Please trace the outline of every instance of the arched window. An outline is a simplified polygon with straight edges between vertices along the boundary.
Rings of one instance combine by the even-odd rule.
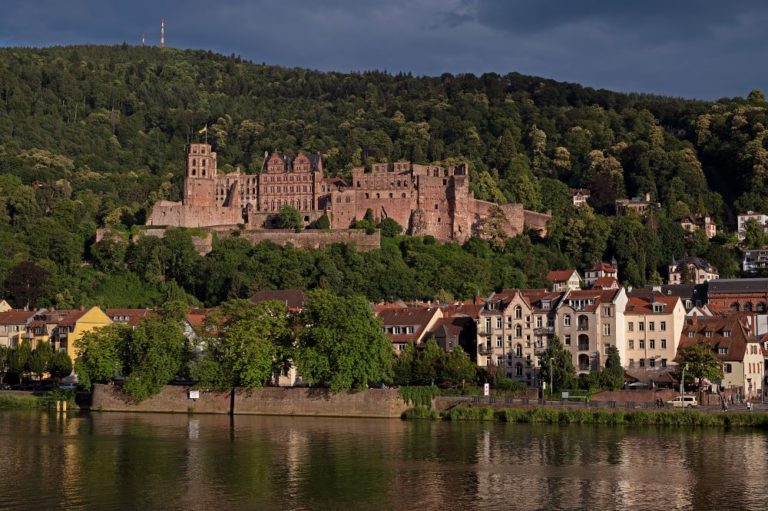
[[[515,326],[515,336],[519,338],[520,337],[522,337],[522,326],[518,324],[516,325]]]
[[[571,326],[571,318],[570,314],[566,314],[563,319],[563,322],[564,326],[569,327]]]
[[[588,330],[589,328],[589,319],[586,315],[582,315],[578,317],[578,329],[581,330]]]
[[[746,302],[743,307],[743,311],[746,312],[752,312],[752,307],[753,307],[751,302]]]
[[[578,350],[581,351],[588,351],[589,349],[589,337],[585,334],[580,334],[578,337]]]
[[[756,312],[765,312],[766,310],[766,304],[763,302],[758,302],[756,305]]]
[[[517,305],[514,310],[514,315],[515,319],[522,319],[522,310],[521,306]]]
[[[523,375],[523,368],[522,364],[518,363],[517,365],[516,363],[516,371],[515,375],[519,377]]]
[[[588,371],[590,368],[590,363],[589,356],[585,354],[582,354],[578,356],[578,370],[583,371]]]
[[[518,343],[515,348],[515,354],[517,357],[521,357],[523,356],[522,351],[522,345]]]
[[[730,307],[731,310],[734,311],[739,311],[740,308],[738,303],[737,302],[733,302]]]

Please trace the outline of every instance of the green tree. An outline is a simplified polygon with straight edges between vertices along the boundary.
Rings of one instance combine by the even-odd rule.
[[[142,401],[156,394],[178,374],[181,369],[184,356],[185,340],[181,327],[177,321],[169,318],[155,317],[151,316],[143,319],[136,329],[132,333],[127,349],[127,360],[128,372],[124,387],[125,392],[136,402]]]
[[[127,363],[126,359],[128,346],[131,336],[131,327],[120,324],[112,324],[101,328],[85,332],[75,345],[78,355],[75,365],[75,370],[78,376],[79,381],[85,389],[90,389],[94,383],[110,383],[120,376],[125,374]]]
[[[66,351],[59,351],[52,354],[49,364],[49,370],[52,377],[59,381],[63,378],[68,376],[72,373],[73,365],[71,358]]]
[[[342,297],[325,290],[317,290],[309,293],[300,320],[304,326],[298,334],[296,357],[297,365],[303,377],[310,382],[328,384],[334,392],[355,388],[364,388],[370,383],[387,382],[391,381],[394,356],[390,340],[384,333],[380,322],[373,314],[366,299],[358,296]]]
[[[47,342],[40,342],[30,356],[28,364],[31,372],[37,375],[39,380],[42,380],[43,375],[49,370],[49,365],[53,352],[51,345]]]
[[[303,218],[301,212],[290,206],[284,204],[279,213],[277,219],[277,224],[280,229],[292,229],[299,233],[303,228]]]
[[[615,346],[608,346],[605,368],[600,373],[600,387],[616,390],[622,388],[624,381],[624,370],[622,366],[618,350]]]
[[[461,347],[458,346],[448,353],[444,360],[440,377],[442,381],[453,386],[463,386],[468,382],[475,382],[477,371],[477,367],[471,360],[467,354]]]
[[[211,316],[207,324],[212,332],[206,340],[205,357],[196,363],[201,365],[193,372],[199,379],[201,385],[214,388],[229,389],[239,386],[252,388],[262,386],[276,370],[281,369],[284,354],[285,359],[290,359],[290,352],[280,350],[288,350],[292,346],[293,338],[285,305],[280,302],[261,302],[257,304],[246,300],[236,300],[223,305],[220,312]]]
[[[413,384],[413,374],[414,366],[417,355],[415,345],[409,342],[406,345],[404,350],[397,357],[393,365],[393,383],[400,386],[407,386]]]
[[[390,218],[385,218],[380,222],[379,227],[382,236],[390,237],[394,237],[399,235],[403,232],[403,227],[394,220]]]
[[[571,388],[574,384],[575,376],[575,369],[573,365],[571,353],[564,348],[558,336],[554,335],[550,345],[541,358],[541,379],[549,385],[550,381],[553,387],[550,392]]]
[[[445,353],[439,346],[434,338],[430,337],[423,349],[419,352],[413,365],[413,383],[417,385],[432,385],[438,382],[438,378],[441,374],[445,358]]]
[[[762,226],[754,219],[750,219],[745,224],[745,231],[743,244],[750,249],[759,249],[768,246],[768,233],[765,233]]]
[[[714,382],[720,382],[723,378],[722,362],[718,358],[707,343],[695,343],[680,350],[676,360],[680,368],[686,367],[686,374],[696,379],[700,389],[704,379]]]

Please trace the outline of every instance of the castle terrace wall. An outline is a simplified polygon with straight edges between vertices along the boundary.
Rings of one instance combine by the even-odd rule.
[[[311,388],[282,388],[269,387],[258,389],[236,389],[234,404],[234,414],[312,416],[362,417],[399,418],[409,406],[403,401],[397,389],[372,389],[334,394],[327,389]],[[94,385],[91,410],[101,411],[176,413],[201,413],[230,414],[230,393],[226,391],[208,391],[200,390],[198,399],[189,399],[190,386],[165,386],[159,394],[139,403],[133,403],[118,385]]]
[[[548,223],[551,219],[551,215],[527,210],[523,210],[523,220],[525,227],[539,231],[542,236],[546,236],[548,227]]]
[[[243,223],[242,210],[239,206],[234,207],[201,206],[193,207],[177,202],[161,201],[154,205],[150,217],[145,224],[149,225],[175,227],[203,227]]]
[[[246,230],[240,233],[240,237],[249,240],[255,245],[263,241],[270,241],[278,245],[283,246],[289,243],[298,248],[315,249],[338,243],[347,244],[354,244],[358,251],[369,251],[381,247],[381,239],[379,230],[369,235],[363,230],[357,229],[350,229],[326,231],[318,230],[306,230],[298,232],[287,230],[267,229],[269,230]]]

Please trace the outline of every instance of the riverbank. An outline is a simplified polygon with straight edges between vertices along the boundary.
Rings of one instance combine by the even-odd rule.
[[[636,425],[717,427],[750,427],[768,429],[768,413],[718,412],[707,412],[684,410],[639,410],[633,411],[573,409],[557,409],[541,407],[517,408],[501,408],[457,406],[444,411],[439,411],[425,407],[417,406],[406,411],[403,415],[403,419],[420,419],[458,421],[491,421],[511,423],[557,424]]]
[[[66,401],[69,409],[76,410],[78,408],[75,402],[75,396],[74,392],[68,391],[55,391],[44,393],[38,393],[22,391],[2,391],[0,394],[0,410],[21,409],[43,409],[56,408],[56,401]]]

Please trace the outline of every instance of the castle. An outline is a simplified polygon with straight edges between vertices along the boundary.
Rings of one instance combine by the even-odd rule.
[[[266,157],[259,174],[251,175],[238,171],[228,174],[218,174],[216,155],[209,144],[195,143],[188,145],[182,202],[160,201],[156,203],[148,220],[147,225],[175,227],[224,227],[245,224],[246,230],[257,230],[269,227],[273,218],[285,205],[294,208],[302,213],[304,223],[308,225],[325,214],[329,217],[332,230],[347,229],[353,221],[362,219],[370,208],[376,221],[388,218],[393,219],[411,235],[431,235],[438,239],[462,242],[473,236],[483,236],[483,223],[494,214],[500,218],[504,233],[510,236],[520,234],[526,226],[545,235],[549,215],[524,210],[521,204],[500,205],[476,199],[469,188],[469,177],[466,163],[448,167],[413,164],[408,162],[374,163],[369,173],[363,168],[353,168],[350,184],[339,178],[324,176],[322,157],[301,152],[292,157],[275,153]]]

